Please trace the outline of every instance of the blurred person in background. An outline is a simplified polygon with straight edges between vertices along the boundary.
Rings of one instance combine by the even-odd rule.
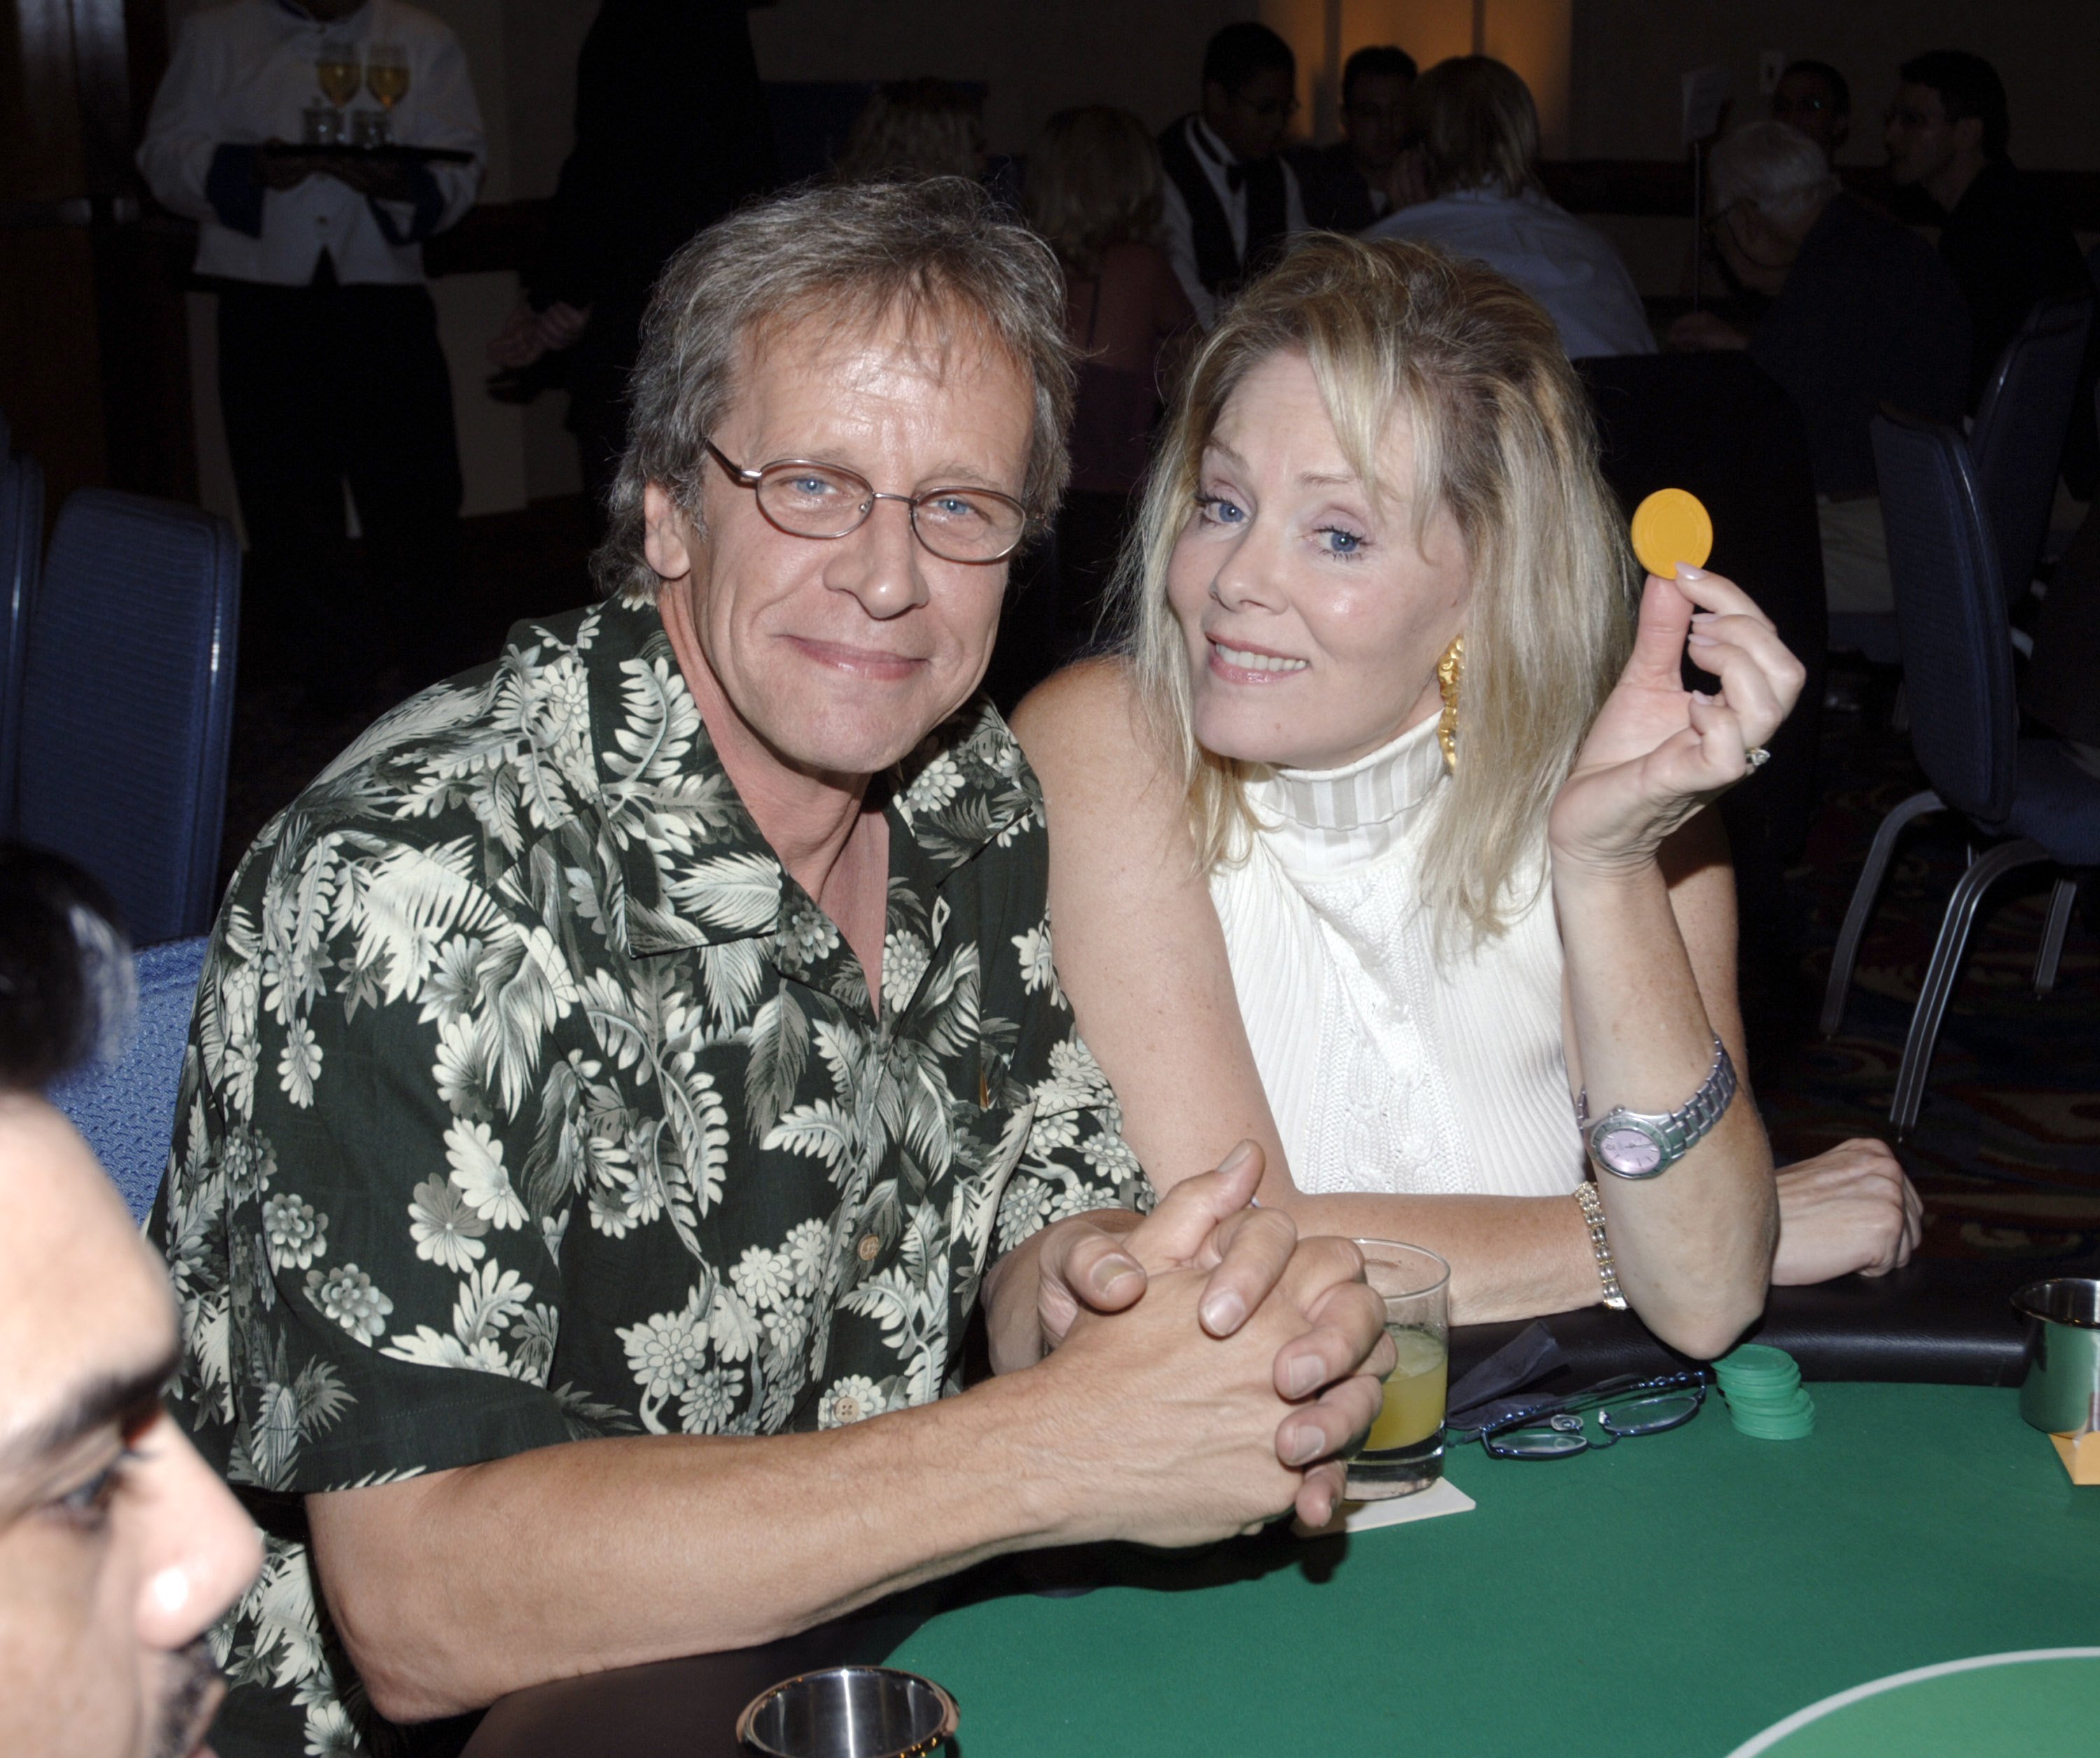
[[[1308,223],[1316,228],[1352,232],[1366,228],[1396,205],[1392,186],[1405,142],[1405,102],[1419,73],[1413,57],[1395,46],[1372,46],[1356,50],[1345,64],[1341,85],[1342,140],[1327,147],[1294,148],[1287,156],[1300,181]]]
[[[1427,200],[1401,208],[1365,232],[1366,238],[1405,238],[1480,262],[1515,282],[1552,315],[1569,357],[1653,353],[1655,344],[1639,293],[1626,267],[1608,240],[1547,199],[1538,184],[1539,122],[1532,95],[1520,75],[1485,55],[1452,58],[1427,70],[1409,95],[1408,125]]]
[[[464,54],[448,25],[402,0],[236,0],[196,13],[183,27],[154,103],[137,161],[156,198],[201,224],[195,271],[217,286],[219,394],[249,555],[245,591],[251,632],[288,646],[298,676],[321,710],[351,705],[388,662],[443,671],[454,661],[462,489],[450,379],[422,267],[422,241],[458,222],[474,203],[486,156],[481,119]],[[452,163],[360,159],[301,147],[310,129],[371,130],[382,123],[393,143],[461,154]],[[349,549],[344,492],[346,482],[364,541],[361,566]],[[323,92],[323,73],[346,84]]]
[[[1815,143],[1828,162],[1834,164],[1837,153],[1850,136],[1850,95],[1848,82],[1836,68],[1817,59],[1796,59],[1786,68],[1771,99],[1771,118],[1793,127]]]
[[[1894,602],[1868,423],[1885,405],[1937,421],[1959,422],[1964,406],[1970,350],[1968,316],[1953,275],[1912,230],[1844,193],[1820,144],[1785,122],[1751,123],[1718,144],[1710,156],[1710,224],[1714,243],[1736,280],[1772,301],[1752,333],[1733,327],[1710,311],[1686,314],[1670,329],[1671,346],[1689,350],[1744,348],[1792,397],[1802,412],[1817,498],[1828,606],[1833,614],[1888,614]]]
[[[1125,110],[1091,107],[1063,111],[1051,119],[1029,157],[1025,208],[1030,225],[1054,249],[1065,279],[1065,329],[1079,360],[1071,436],[1072,483],[1057,519],[1061,646],[1068,649],[1090,636],[1145,465],[1160,408],[1162,350],[1193,323],[1194,314],[1162,247],[1162,175],[1155,143],[1139,118]]]
[[[638,350],[640,322],[649,291],[666,259],[692,236],[776,180],[772,136],[742,0],[605,0],[582,45],[577,68],[574,145],[561,171],[540,253],[526,277],[525,294],[488,350],[491,363],[510,373],[525,372],[549,354],[565,354],[562,373],[594,538],[602,535],[604,499],[626,441],[626,381]]]
[[[0,1750],[12,1758],[177,1758],[199,1750],[223,1690],[205,1632],[254,1575],[261,1557],[254,1527],[162,1409],[161,1394],[178,1360],[176,1310],[162,1266],[140,1240],[115,1188],[71,1124],[38,1094],[44,1085],[121,1033],[130,957],[97,888],[64,861],[17,847],[0,844]]]
[[[1168,253],[1198,320],[1207,328],[1215,321],[1220,302],[1274,260],[1287,236],[1308,227],[1298,177],[1279,152],[1297,108],[1295,58],[1286,42],[1264,24],[1243,20],[1224,27],[1207,43],[1202,68],[1200,110],[1172,121],[1157,138],[1165,174],[1164,211]]]
[[[878,87],[855,120],[836,167],[840,180],[850,183],[901,177],[955,175],[979,182],[989,164],[979,96],[953,82],[928,77],[885,83]]]
[[[2010,112],[2005,86],[1992,64],[1965,51],[1941,50],[1916,56],[1899,68],[1901,84],[1890,110],[1884,137],[1891,176],[1898,186],[1918,187],[1941,211],[1939,249],[1968,304],[1972,333],[1967,401],[1973,413],[2007,346],[2038,302],[2053,297],[2092,298],[2094,285],[2071,230],[2053,205],[2009,158]],[[2062,475],[2074,496],[2089,500],[2100,478],[2100,432],[2096,432],[2093,387],[2100,366],[2100,324],[2092,330],[2064,448]]]

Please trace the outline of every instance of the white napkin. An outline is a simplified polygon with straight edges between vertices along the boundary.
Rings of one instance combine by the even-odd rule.
[[[1328,1524],[1319,1529],[1299,1528],[1303,1536],[1323,1536],[1358,1532],[1472,1510],[1477,1504],[1447,1478],[1440,1478],[1431,1488],[1412,1495],[1365,1502],[1345,1501]]]

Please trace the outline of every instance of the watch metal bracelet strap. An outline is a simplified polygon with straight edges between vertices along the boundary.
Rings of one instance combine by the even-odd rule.
[[[1670,1113],[1642,1113],[1617,1107],[1593,1122],[1588,1116],[1586,1088],[1577,1096],[1577,1118],[1590,1158],[1601,1170],[1620,1178],[1639,1180],[1659,1176],[1701,1140],[1722,1117],[1736,1093],[1738,1083],[1732,1061],[1718,1035],[1714,1039],[1714,1060],[1703,1083],[1683,1106]]]
[[[1577,1186],[1575,1194],[1588,1227],[1592,1250],[1603,1289],[1603,1303],[1612,1310],[1625,1311],[1629,1305],[1621,1289],[1607,1236],[1606,1221],[1601,1200],[1595,1183],[1586,1179]]]

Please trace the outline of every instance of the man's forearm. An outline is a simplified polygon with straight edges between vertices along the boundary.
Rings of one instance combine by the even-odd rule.
[[[480,1707],[510,1691],[558,1677],[773,1641],[893,1592],[1055,1534],[1059,1493],[1032,1463],[1027,1393],[995,1381],[966,1396],[829,1432],[752,1439],[648,1436],[555,1446],[408,1483],[308,1498],[315,1559],[336,1623],[377,1707],[391,1719],[418,1721]]]

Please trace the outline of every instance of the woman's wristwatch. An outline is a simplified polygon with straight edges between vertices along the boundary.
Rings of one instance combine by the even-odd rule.
[[[1669,1114],[1641,1113],[1618,1107],[1593,1121],[1588,1117],[1586,1087],[1577,1099],[1577,1118],[1590,1158],[1600,1170],[1623,1179],[1639,1180],[1658,1177],[1700,1141],[1721,1118],[1737,1091],[1737,1077],[1727,1051],[1718,1036],[1714,1038],[1714,1060],[1702,1085],[1685,1104]]]

